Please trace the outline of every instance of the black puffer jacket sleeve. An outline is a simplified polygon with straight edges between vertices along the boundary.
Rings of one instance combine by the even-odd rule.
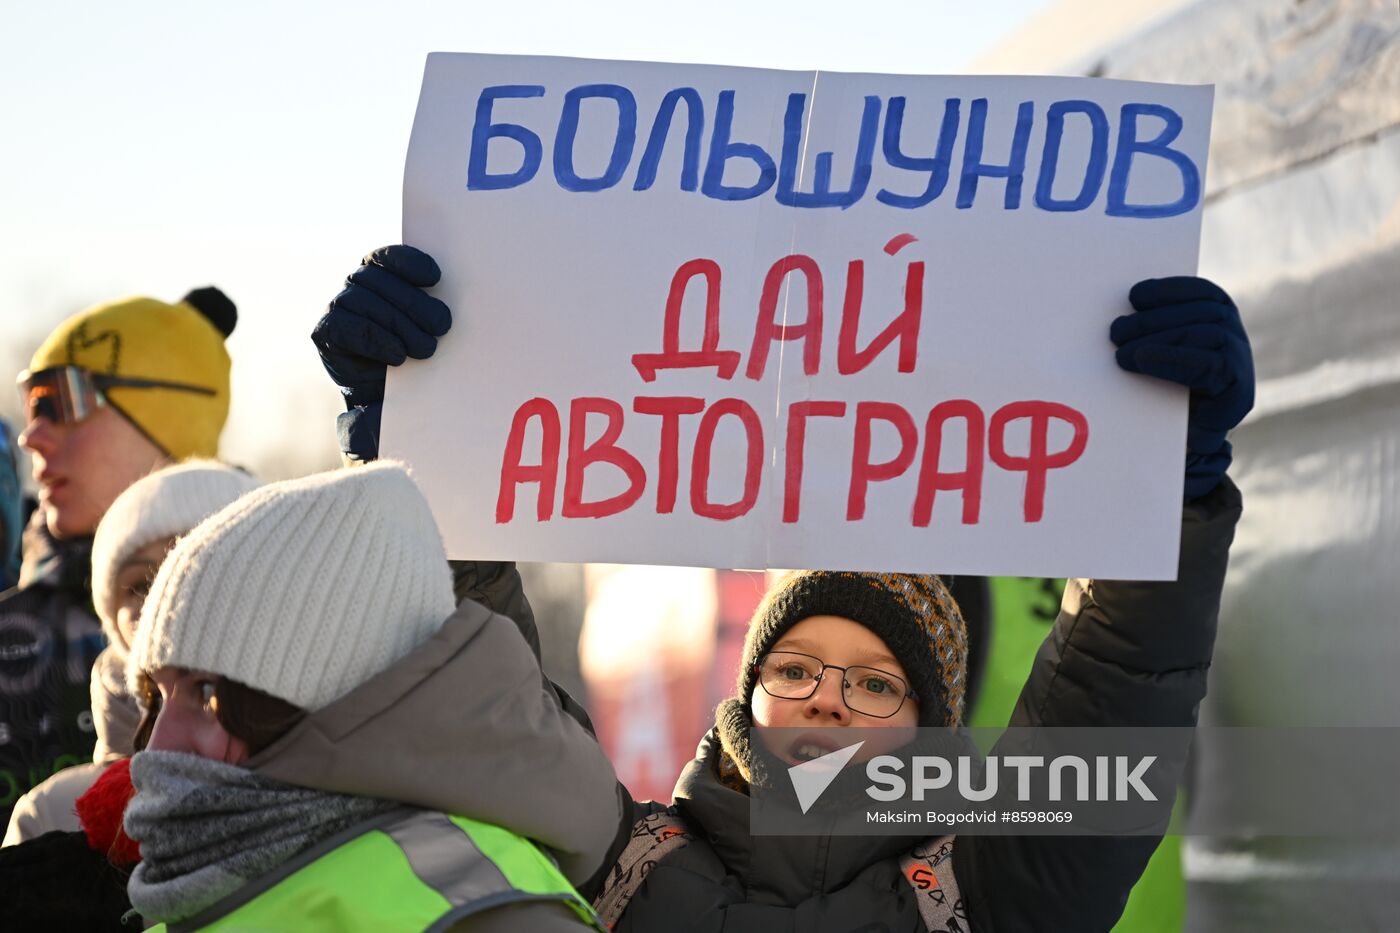
[[[1011,726],[1194,727],[1211,658],[1229,549],[1242,506],[1239,491],[1227,477],[1214,492],[1184,507],[1178,576],[1175,581],[1070,580],[1056,624],[1039,650],[1012,716]],[[957,839],[952,862],[974,931],[981,933],[1109,930],[1121,914],[1128,894],[1160,840],[1160,836],[964,836]]]
[[[514,562],[454,560],[448,562],[453,574],[454,594],[458,605],[467,600],[478,603],[514,621],[537,659],[541,656],[540,641],[532,609],[525,595],[520,574]]]

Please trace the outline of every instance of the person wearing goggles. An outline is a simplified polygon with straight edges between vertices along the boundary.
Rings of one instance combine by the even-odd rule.
[[[34,373],[26,370],[19,375],[18,381],[23,407],[29,421],[43,417],[57,424],[75,424],[84,420],[98,409],[111,404],[106,395],[107,390],[114,388],[166,389],[212,396],[216,394],[215,388],[159,380],[108,376],[90,372],[75,366],[62,366]]]
[[[60,538],[89,534],[113,500],[132,482],[173,460],[170,456],[140,425],[111,401],[107,393],[113,389],[160,390],[215,396],[215,388],[160,380],[103,375],[71,364],[20,374],[18,382],[27,425],[19,440],[33,455],[35,479],[50,532]]]
[[[229,361],[223,342],[236,322],[236,308],[217,288],[196,289],[174,305],[145,297],[101,305],[77,315],[59,326],[37,351],[28,370],[18,377],[26,425],[18,443],[32,454],[33,477],[39,489],[39,504],[50,534],[61,540],[90,536],[111,502],[132,482],[166,463],[217,455],[218,437],[227,416]]]
[[[28,453],[39,500],[24,535],[19,585],[0,596],[0,731],[9,738],[0,748],[0,818],[7,819],[16,799],[67,762],[90,759],[95,741],[88,689],[91,666],[104,641],[89,587],[91,538],[104,515],[123,490],[159,467],[196,457],[215,458],[229,403],[230,360],[224,343],[237,321],[236,306],[215,287],[196,289],[174,304],[151,298],[126,299],[86,309],[60,324],[40,346],[18,380],[24,423],[16,443]]]

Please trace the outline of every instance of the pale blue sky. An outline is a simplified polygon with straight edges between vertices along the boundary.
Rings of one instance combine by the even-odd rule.
[[[944,2],[718,2],[690,5],[613,0],[506,5],[472,2],[246,2],[225,5],[151,0],[141,3],[7,3],[0,49],[0,364],[7,382],[56,320],[95,301],[141,292],[172,300],[194,285],[217,283],[239,304],[241,321],[229,347],[235,361],[234,404],[223,456],[277,475],[334,462],[332,420],[339,403],[306,338],[316,318],[361,254],[398,238],[402,168],[425,54],[437,50],[700,62],[779,68],[921,73],[956,73],[1052,0],[1000,0],[979,4]],[[13,393],[0,389],[0,413],[15,413]]]

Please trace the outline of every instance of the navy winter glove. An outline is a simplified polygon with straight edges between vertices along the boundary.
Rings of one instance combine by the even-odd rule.
[[[353,460],[374,460],[378,455],[379,429],[387,366],[402,364],[406,358],[427,359],[436,349],[437,339],[448,331],[452,317],[446,304],[422,291],[440,281],[440,268],[428,254],[408,245],[381,247],[365,257],[360,267],[346,279],[346,288],[334,298],[311,334],[325,368],[345,396],[347,411],[336,420],[341,449]]]
[[[1225,437],[1254,406],[1254,376],[1251,349],[1237,309],[1229,295],[1208,279],[1184,276],[1140,281],[1130,289],[1129,300],[1136,313],[1118,317],[1109,328],[1118,364],[1125,370],[1166,379],[1191,389],[1187,439],[1185,497],[1188,501],[1205,495],[1215,488],[1231,462],[1231,446]]]

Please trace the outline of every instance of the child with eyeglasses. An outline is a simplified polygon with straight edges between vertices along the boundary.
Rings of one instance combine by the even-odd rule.
[[[834,751],[831,732],[858,727],[888,732],[893,748],[915,727],[955,727],[961,723],[967,675],[967,636],[963,619],[944,582],[935,576],[801,571],[784,579],[765,597],[750,626],[735,695],[718,706],[715,723],[678,779],[672,805],[635,802],[619,828],[603,876],[580,888],[615,933],[659,931],[909,931],[1098,931],[1112,928],[1161,835],[1071,836],[960,835],[929,839],[915,828],[904,834],[776,836],[750,832],[751,793],[778,772]],[[1054,626],[1040,649],[1011,719],[1011,726],[1193,727],[1204,695],[1229,548],[1241,510],[1240,493],[1225,475],[1232,454],[1226,435],[1252,407],[1254,380],[1250,347],[1233,300],[1215,284],[1192,276],[1140,281],[1127,296],[1133,310],[1114,321],[1108,335],[1122,369],[1182,384],[1191,390],[1178,577],[1172,582],[1071,580]],[[337,425],[349,460],[375,459],[385,366],[402,363],[409,332],[420,357],[429,355],[451,320],[443,303],[421,291],[437,283],[440,272],[431,257],[409,246],[392,246],[371,253],[312,333],[328,372],[345,390],[348,409]],[[373,307],[377,321],[358,310]]]

